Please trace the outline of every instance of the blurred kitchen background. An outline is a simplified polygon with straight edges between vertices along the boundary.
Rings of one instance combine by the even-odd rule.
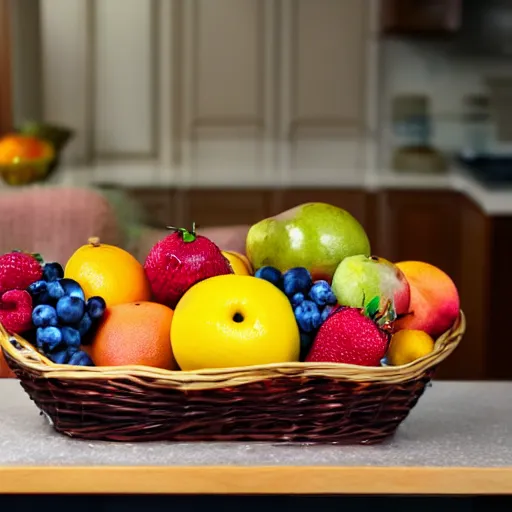
[[[392,260],[421,259],[441,267],[455,279],[469,323],[466,336],[458,351],[441,366],[438,377],[456,379],[512,379],[512,348],[508,305],[512,281],[512,0],[0,0],[0,134],[31,121],[49,123],[74,131],[56,169],[43,186],[73,185],[115,191],[142,209],[149,226],[184,225],[219,226],[249,224],[306,201],[325,201],[346,208],[364,224],[373,242],[373,252]],[[2,194],[13,193],[14,187],[0,186]]]

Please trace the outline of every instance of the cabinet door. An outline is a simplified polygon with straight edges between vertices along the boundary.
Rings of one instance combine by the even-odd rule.
[[[185,226],[189,226],[194,222],[200,227],[207,227],[237,225],[250,225],[271,215],[272,209],[273,192],[266,190],[240,189],[193,189],[179,193],[183,196],[181,203],[183,207],[184,217],[183,221]]]
[[[322,181],[332,183],[339,182],[340,173],[344,175],[344,179],[361,177],[365,126],[365,90],[366,46],[368,38],[368,4],[366,0],[282,0],[281,42],[282,52],[280,118],[281,160],[280,164],[289,183],[299,183],[317,184]]]
[[[145,220],[148,225],[156,228],[165,229],[166,226],[173,225],[178,221],[178,215],[177,192],[169,189],[155,188],[138,188],[128,190],[128,194],[139,203],[146,216]]]
[[[462,0],[383,0],[381,3],[382,25],[383,31],[387,33],[434,33],[451,32],[457,30],[460,26],[462,10]]]
[[[441,365],[438,374],[439,378],[449,377],[463,379],[496,378],[495,374],[490,373],[486,365],[495,353],[502,355],[504,347],[511,345],[505,342],[497,351],[492,351],[494,337],[489,336],[490,314],[491,310],[489,299],[494,299],[496,288],[493,287],[492,294],[488,293],[491,282],[491,263],[490,259],[491,237],[491,225],[490,218],[476,205],[469,198],[463,197],[460,201],[460,237],[461,249],[459,261],[460,265],[458,287],[462,309],[466,317],[466,332],[460,345],[454,353]],[[503,337],[498,340],[503,341]]]
[[[180,29],[183,35],[179,42],[181,64],[174,72],[183,77],[180,98],[176,104],[181,110],[180,138],[182,145],[182,163],[186,181],[196,185],[230,185],[234,182],[241,185],[259,183],[273,178],[272,162],[274,129],[275,53],[275,0],[184,0],[182,4]]]
[[[460,241],[460,198],[457,193],[437,191],[392,191],[379,194],[376,218],[379,224],[378,236],[379,240],[380,255],[393,261],[418,260],[430,263],[440,268],[451,276],[457,282],[459,277]]]

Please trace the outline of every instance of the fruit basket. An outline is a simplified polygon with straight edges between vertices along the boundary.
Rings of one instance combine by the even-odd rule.
[[[124,249],[106,244],[93,236],[70,256],[64,267],[58,262],[45,262],[40,255],[15,250],[0,257],[0,356],[19,379],[23,388],[58,432],[79,439],[121,441],[262,441],[280,443],[374,444],[391,436],[419,400],[439,364],[457,347],[466,327],[455,282],[439,268],[422,261],[393,262],[371,254],[369,240],[361,225],[345,210],[322,203],[308,203],[284,213],[280,218],[264,220],[251,227],[246,237],[246,255],[222,250],[210,238],[184,228],[173,228],[151,248],[143,265]]]
[[[403,366],[364,367],[346,364],[302,363],[272,364],[248,367],[191,371],[172,371],[140,366],[98,367],[81,367],[55,364],[35,350],[33,346],[18,335],[9,335],[0,325],[0,342],[5,359],[27,393],[41,411],[45,413],[58,432],[79,439],[132,442],[141,441],[253,441],[303,443],[370,444],[382,442],[393,434],[415,405],[432,378],[436,368],[456,348],[465,330],[465,318],[463,312],[450,330],[437,339],[435,349],[425,356]]]

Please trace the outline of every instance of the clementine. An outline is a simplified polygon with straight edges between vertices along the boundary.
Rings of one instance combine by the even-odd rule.
[[[129,253],[123,249],[115,246],[100,243],[98,238],[90,238],[88,244],[77,249],[67,262],[65,269],[65,277],[77,281],[81,286],[87,299],[93,296],[101,296],[109,306],[140,301],[148,301],[151,297],[151,291],[142,265]]]
[[[142,301],[125,304],[120,304],[108,308],[90,346],[86,349],[96,366],[142,365],[171,370],[178,368],[172,351],[169,333],[173,316],[173,310],[164,305]]]

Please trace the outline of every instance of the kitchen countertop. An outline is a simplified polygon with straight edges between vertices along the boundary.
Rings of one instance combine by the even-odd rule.
[[[334,183],[293,183],[293,187],[304,188],[326,187],[345,188],[361,188],[369,191],[405,189],[452,190],[463,193],[474,201],[489,216],[512,215],[512,185],[498,190],[488,188],[460,166],[453,165],[447,173],[431,174],[396,172],[387,169],[370,169],[360,174],[352,174],[345,179],[341,172]],[[115,163],[81,167],[64,167],[55,173],[50,180],[39,186],[55,185],[60,186],[110,186],[126,188],[169,188],[178,187],[191,189],[198,188],[240,188],[283,187],[284,183],[266,183],[257,177],[255,181],[235,182],[231,180],[221,182],[217,176],[210,184],[205,182],[195,183],[186,181],[156,165],[143,162]],[[15,190],[0,182],[0,192]]]
[[[149,443],[131,444],[78,441],[55,433],[15,380],[3,380],[0,386],[0,493],[74,492],[117,493],[287,493],[328,494],[337,493],[366,494],[512,494],[512,383],[434,382],[392,440],[378,446],[302,446],[231,443]]]
[[[362,188],[370,191],[404,189],[453,190],[463,193],[474,201],[489,216],[512,215],[512,186],[499,189],[490,189],[476,179],[467,171],[457,166],[452,166],[448,172],[439,174],[399,173],[387,169],[369,170],[356,179],[353,175],[345,180],[341,174],[336,183],[306,184],[293,183],[293,187],[312,188],[317,187]],[[64,168],[54,174],[47,184],[67,186],[117,186],[125,188],[169,188],[174,187],[191,188],[227,188],[231,187],[242,188],[256,188],[277,186],[275,183],[264,183],[260,180],[254,182],[235,183],[231,180],[227,182],[197,183],[186,183],[157,166],[141,164],[114,164],[75,168]],[[11,190],[10,187],[0,186],[4,190]]]

